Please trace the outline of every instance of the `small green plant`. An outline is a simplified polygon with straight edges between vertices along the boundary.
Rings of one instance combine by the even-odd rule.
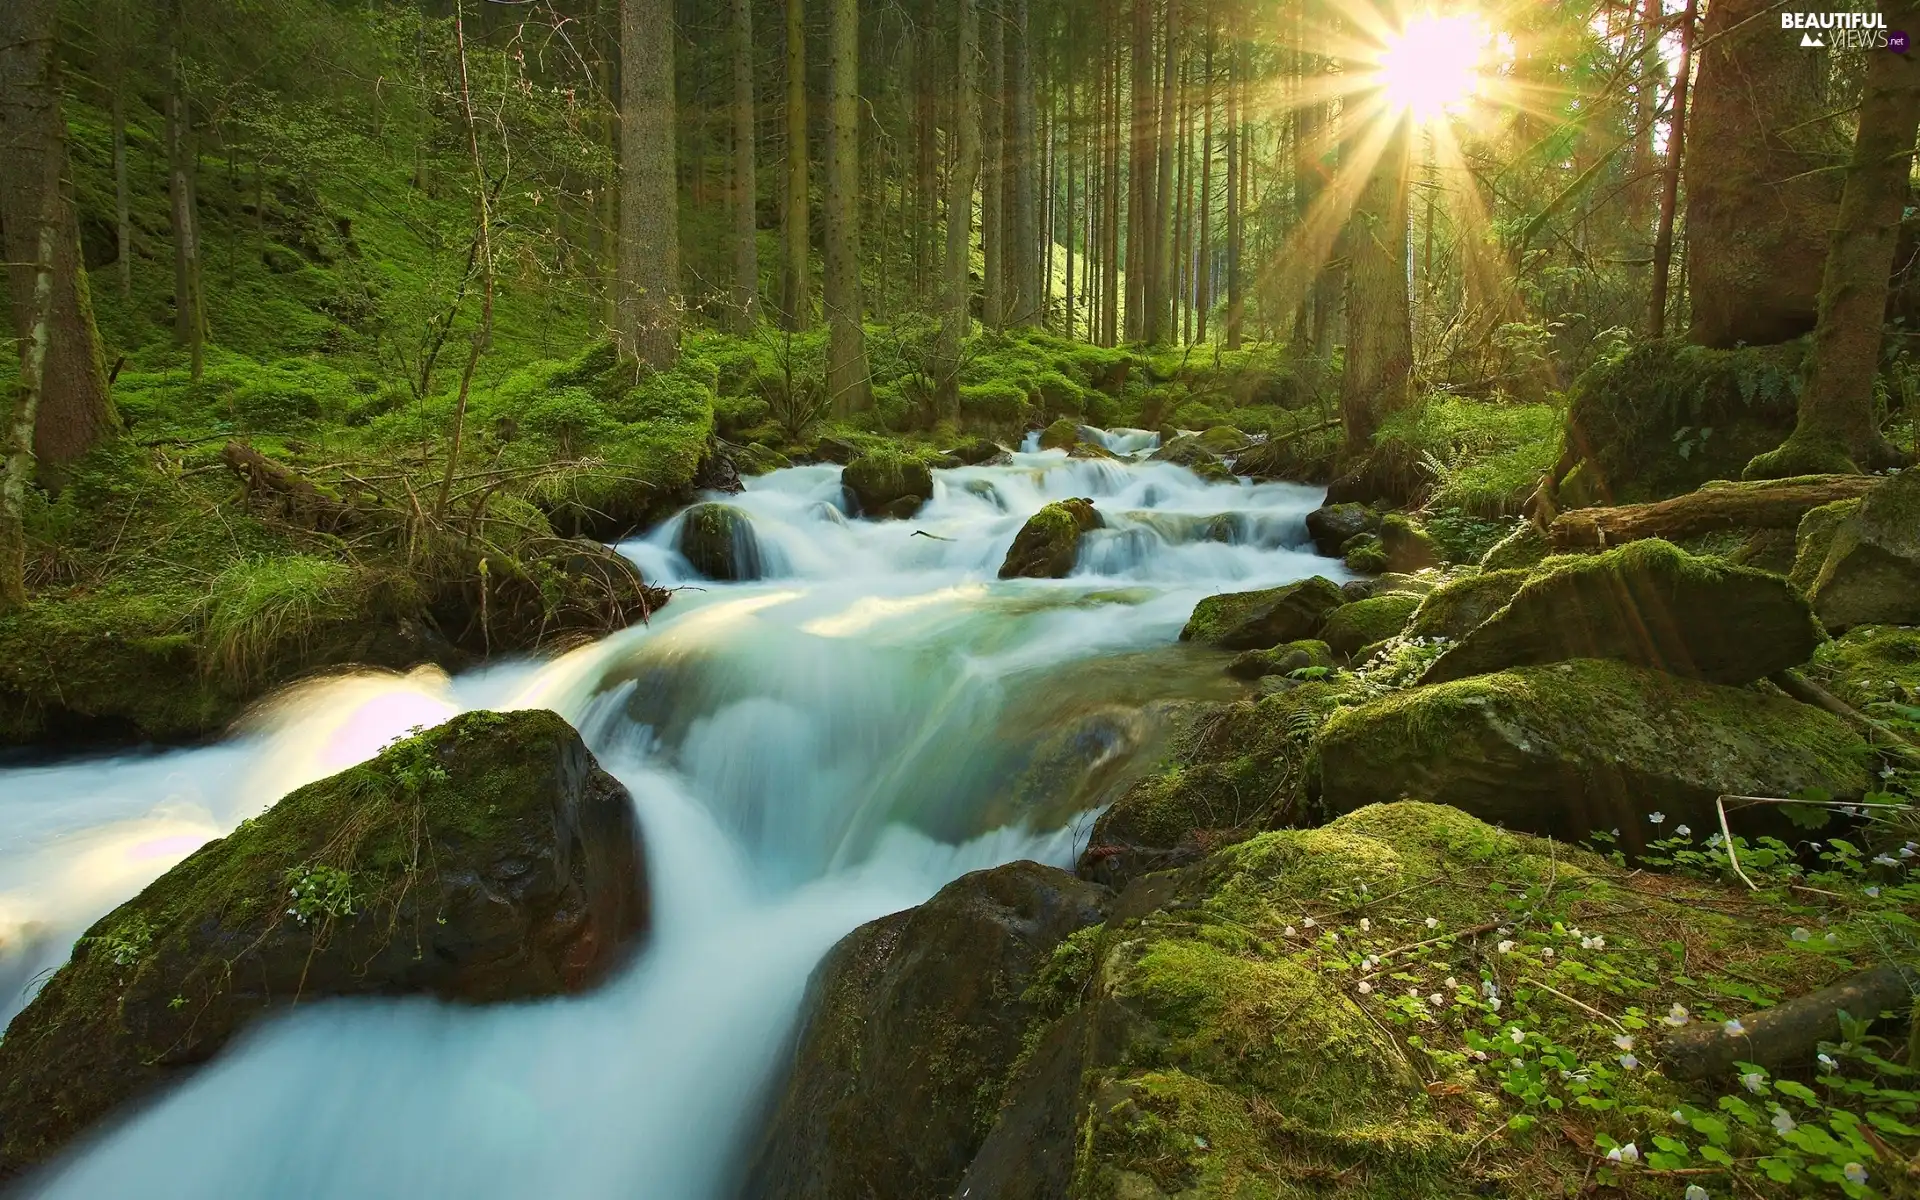
[[[136,915],[115,929],[112,933],[82,938],[81,942],[95,947],[115,965],[123,967],[135,965],[149,949],[155,931],[144,917]]]
[[[321,864],[292,869],[288,874],[290,904],[285,912],[302,924],[354,915],[351,873]]]

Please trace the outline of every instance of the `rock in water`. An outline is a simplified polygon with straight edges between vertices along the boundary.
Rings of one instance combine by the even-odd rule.
[[[1112,897],[1108,889],[1033,862],[1017,862],[957,879],[922,906],[867,923],[840,941],[815,972],[808,989],[807,1016],[796,1043],[793,1065],[742,1193],[744,1200],[915,1200],[952,1194],[996,1112],[1002,1083],[1023,1047],[1022,1035],[1034,1013],[1022,996],[1070,934],[1103,921]]]
[[[1188,468],[1204,480],[1211,482],[1228,482],[1234,478],[1232,471],[1218,456],[1203,445],[1199,436],[1188,434],[1176,436],[1150,455],[1151,460],[1171,463]]]
[[[842,484],[855,500],[861,513],[871,516],[902,518],[912,516],[933,494],[931,471],[925,462],[892,450],[881,450],[864,453],[847,464],[842,470]]]
[[[1359,535],[1376,532],[1380,524],[1380,515],[1364,504],[1350,502],[1324,505],[1308,513],[1305,520],[1308,532],[1320,554],[1330,557],[1339,556],[1344,545]]]
[[[1179,639],[1232,650],[1262,649],[1315,636],[1329,613],[1344,601],[1340,587],[1323,577],[1317,576],[1271,589],[1215,595],[1199,601]]]
[[[703,503],[688,509],[684,515],[677,546],[680,552],[700,574],[710,579],[729,581],[749,581],[761,578],[763,571],[761,552],[748,514],[732,505],[717,503]]]
[[[555,995],[590,988],[623,961],[649,923],[640,835],[627,791],[598,766],[575,730],[551,711],[473,712],[386,749],[376,759],[297,790],[226,837],[209,843],[92,927],[0,1042],[0,1175],[44,1160],[114,1107],[182,1077],[250,1024],[274,1010],[329,996],[423,994],[476,1003]]]
[[[999,570],[999,578],[1064,578],[1073,570],[1080,541],[1085,532],[1100,527],[1101,520],[1090,499],[1080,498],[1047,504],[1025,523],[1016,536]]]
[[[1858,501],[1816,509],[1803,518],[1794,577],[1805,585],[1819,619],[1834,632],[1863,624],[1920,625],[1920,469],[1910,468],[1888,479]]]
[[[1822,636],[1804,597],[1778,575],[1691,555],[1663,541],[1649,538],[1600,555],[1554,560],[1536,572],[1505,607],[1434,662],[1421,682],[1441,683],[1509,668],[1579,658],[1607,658],[1654,667],[1673,674],[1728,684],[1744,684],[1807,661]]]
[[[1080,443],[1079,426],[1073,421],[1064,417],[1055,421],[1041,432],[1039,443],[1041,449],[1062,449],[1069,450]]]
[[[1421,597],[1402,593],[1393,593],[1343,605],[1328,616],[1320,637],[1334,652],[1344,657],[1351,657],[1363,647],[1394,636],[1403,630],[1421,602]]]
[[[974,437],[948,450],[947,455],[965,465],[999,465],[1011,461],[1011,455],[1007,450],[992,440],[984,437]]]
[[[1576,660],[1414,688],[1333,715],[1319,740],[1324,805],[1336,813],[1407,797],[1447,804],[1512,828],[1574,840],[1595,829],[1618,829],[1629,849],[1663,833],[1646,819],[1654,811],[1700,830],[1718,827],[1714,801],[1721,794],[1788,796],[1817,787],[1836,797],[1858,797],[1869,786],[1868,747],[1845,723],[1823,711],[1775,696],[1684,679],[1612,660]]]

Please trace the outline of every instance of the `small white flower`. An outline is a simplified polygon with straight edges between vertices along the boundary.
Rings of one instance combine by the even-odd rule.
[[[1689,1124],[1688,1119],[1682,1111],[1676,1109],[1670,1113],[1670,1117],[1678,1124],[1685,1126]]]
[[[1771,1124],[1779,1134],[1784,1135],[1793,1131],[1797,1126],[1797,1122],[1783,1107],[1776,1105],[1771,1120]]]
[[[1291,937],[1296,936],[1297,932],[1296,928],[1291,925],[1287,925],[1283,931],[1284,936]]]
[[[1407,993],[1410,998],[1419,998],[1420,994],[1417,986],[1408,986]]]
[[[1625,1051],[1631,1051],[1634,1047],[1634,1039],[1631,1035],[1623,1034],[1614,1036],[1613,1041],[1614,1045],[1619,1049]]]
[[[1513,1027],[1509,1032],[1509,1037],[1513,1044],[1518,1045],[1523,1044],[1526,1036],[1524,1031],[1517,1027]]]
[[[1437,918],[1429,916],[1425,920],[1425,925],[1427,929],[1432,930],[1437,928],[1439,921]]]
[[[1543,958],[1552,959],[1555,955],[1555,950],[1551,947],[1545,947],[1541,952]]]
[[[1303,919],[1303,925],[1307,928],[1311,928],[1316,927],[1317,923],[1316,919],[1310,916]]]
[[[1903,846],[1898,852],[1898,856],[1903,859],[1909,859],[1915,856],[1915,850],[1910,846]]]
[[[1477,1061],[1483,1062],[1488,1061],[1488,1056],[1486,1052],[1482,1050],[1473,1050],[1470,1055]]]
[[[1817,1061],[1824,1067],[1829,1070],[1833,1070],[1837,1068],[1837,1064],[1834,1058],[1823,1052],[1816,1055]]]
[[[1676,826],[1674,832],[1676,836],[1683,838],[1690,837],[1691,833],[1690,827],[1684,823]]]
[[[1839,941],[1837,933],[1830,931],[1824,934],[1824,941],[1830,945],[1837,945]]]
[[[1482,987],[1483,992],[1489,999],[1498,996],[1498,984],[1489,978],[1488,980],[1483,980]]]
[[[1373,985],[1369,982],[1363,980],[1359,983],[1358,988],[1359,992],[1363,995],[1367,995],[1373,992]]]
[[[1687,1024],[1690,1018],[1688,1008],[1675,1001],[1671,1006],[1668,1014],[1662,1018],[1663,1022],[1672,1027],[1679,1027]]]
[[[1360,918],[1359,927],[1362,932],[1370,932],[1371,928],[1371,923],[1369,918]]]
[[[1656,811],[1648,814],[1647,819],[1650,823],[1657,825],[1664,823],[1666,818],[1664,813]]]
[[[1810,940],[1811,934],[1809,930],[1804,927],[1797,926],[1791,931],[1790,936],[1793,941],[1798,942],[1805,942]]]
[[[1626,1053],[1618,1056],[1618,1060],[1623,1068],[1630,1070],[1637,1069],[1640,1065],[1640,1060],[1634,1055],[1630,1053]]]
[[[1745,1035],[1746,1031],[1739,1019],[1735,1018],[1726,1021],[1723,1027],[1725,1032],[1730,1035],[1737,1036]]]
[[[1458,989],[1459,985],[1457,979],[1452,976],[1448,976],[1444,981],[1443,986],[1450,991]]]
[[[1512,940],[1508,939],[1499,941],[1496,947],[1498,953],[1503,954],[1509,954],[1514,950],[1516,943]]]
[[[1886,854],[1881,854],[1876,856],[1871,860],[1874,864],[1889,867],[1893,867],[1898,865],[1898,861]]]
[[[1329,936],[1331,940],[1336,942],[1340,941],[1340,934],[1336,931],[1330,931]]]
[[[1635,1143],[1630,1142],[1624,1145],[1608,1151],[1606,1158],[1610,1161],[1631,1165],[1639,1161],[1640,1155]]]
[[[1870,886],[1865,889],[1865,894],[1870,898],[1878,898],[1881,893],[1881,889],[1877,886]]]
[[[1761,1072],[1749,1072],[1740,1076],[1742,1085],[1750,1092],[1757,1094],[1763,1089],[1765,1077]]]
[[[1434,1007],[1439,1007],[1445,1004],[1445,997],[1439,992],[1434,992],[1428,998],[1429,1004]]]
[[[1591,940],[1593,949],[1604,949],[1606,945],[1604,935],[1595,935]]]
[[[1493,996],[1488,999],[1487,1003],[1490,1010],[1497,1013],[1503,1004],[1501,998],[1497,996]]]
[[[1579,938],[1583,937],[1583,931],[1577,927],[1573,927],[1568,930],[1566,935],[1571,938]]]
[[[1689,1184],[1685,1192],[1683,1200],[1709,1200],[1709,1194],[1700,1184]]]
[[[1868,1177],[1868,1173],[1864,1167],[1857,1162],[1848,1162],[1843,1168],[1843,1174],[1848,1181],[1857,1185],[1865,1183]]]

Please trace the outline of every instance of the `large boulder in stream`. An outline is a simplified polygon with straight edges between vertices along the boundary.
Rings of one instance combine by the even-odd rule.
[[[1023,1049],[1022,1034],[1035,1012],[1022,997],[1071,934],[1102,922],[1113,897],[1107,889],[1033,862],[1017,862],[961,877],[920,907],[872,921],[842,939],[813,973],[789,1074],[750,1170],[741,1200],[918,1200],[952,1194],[994,1116],[1002,1081]]]
[[[1314,576],[1291,584],[1248,592],[1224,593],[1201,599],[1179,635],[1181,640],[1232,650],[1261,649],[1316,636],[1328,615],[1344,601],[1340,587],[1324,577]]]
[[[626,959],[648,926],[649,906],[640,835],[628,792],[600,767],[573,728],[551,711],[472,712],[387,748],[371,761],[291,792],[259,817],[206,845],[93,926],[0,1041],[0,1176],[44,1160],[112,1109],[183,1077],[253,1023],[277,1010],[326,997],[424,994],[458,1002],[487,1003],[577,992],[593,986]]]
[[[1920,625],[1920,468],[1910,468],[1881,483],[1864,497],[1812,510],[1800,523],[1792,578],[1806,590],[1819,617],[1829,630],[1838,631],[1865,624]]]
[[[998,572],[1000,578],[1064,578],[1073,570],[1082,535],[1102,525],[1090,499],[1081,498],[1049,503],[1028,519],[1016,536]]]
[[[1513,670],[1401,691],[1332,715],[1318,738],[1323,805],[1334,813],[1407,797],[1451,805],[1491,822],[1574,841],[1595,829],[1618,829],[1629,849],[1662,832],[1647,823],[1651,813],[1703,830],[1718,826],[1715,802],[1720,795],[1790,796],[1814,788],[1836,797],[1857,798],[1869,787],[1869,748],[1846,723],[1824,711],[1775,695],[1695,681],[1611,660],[1585,659]]]
[[[764,571],[761,553],[749,515],[735,506],[710,502],[692,506],[683,516],[677,543],[678,550],[700,574],[710,579],[726,581],[749,581],[759,579]]]
[[[913,516],[933,494],[931,469],[924,461],[891,449],[867,451],[846,464],[841,475],[843,486],[855,501],[861,514],[878,518],[903,518]]]
[[[1070,450],[1080,443],[1079,427],[1075,421],[1062,417],[1043,429],[1037,442],[1042,450],[1057,449]]]
[[[1513,667],[1580,658],[1607,658],[1654,667],[1673,674],[1727,684],[1744,684],[1807,661],[1823,636],[1804,596],[1779,575],[1688,554],[1665,541],[1649,538],[1599,555],[1564,558],[1543,564],[1503,609],[1436,660],[1421,679],[1423,683],[1442,683]]]
[[[1232,471],[1218,454],[1207,448],[1198,434],[1181,434],[1166,442],[1149,457],[1153,461],[1167,462],[1187,468],[1204,480],[1210,482],[1230,482],[1235,478]]]
[[[1309,512],[1305,518],[1307,530],[1320,554],[1330,557],[1341,556],[1343,546],[1359,535],[1377,532],[1380,526],[1380,513],[1365,504],[1349,502],[1324,505]]]

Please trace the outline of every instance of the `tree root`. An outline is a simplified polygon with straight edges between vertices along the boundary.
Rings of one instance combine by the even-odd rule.
[[[1721,1075],[1743,1060],[1770,1068],[1811,1058],[1822,1040],[1837,1041],[1842,1037],[1837,1014],[1843,1010],[1853,1017],[1870,1020],[1884,1010],[1906,1011],[1911,1007],[1916,989],[1920,989],[1920,972],[1906,965],[1886,965],[1848,977],[1835,984],[1725,1024],[1700,1023],[1688,1026],[1666,1038],[1659,1049],[1670,1076],[1691,1081]]]

